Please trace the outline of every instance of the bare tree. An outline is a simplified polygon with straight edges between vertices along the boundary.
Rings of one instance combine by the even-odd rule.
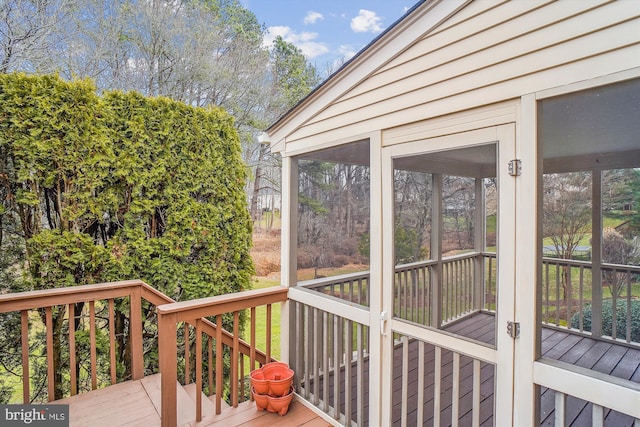
[[[31,72],[58,72],[66,78],[90,78],[95,80],[98,90],[135,90],[148,96],[165,96],[193,105],[222,107],[233,116],[243,147],[244,159],[250,171],[246,189],[253,216],[257,216],[258,198],[265,193],[279,193],[279,181],[269,178],[279,166],[279,158],[258,142],[259,133],[313,89],[321,78],[296,46],[279,39],[273,46],[263,46],[265,30],[252,12],[244,7],[239,0],[122,0],[117,2],[98,0],[3,0],[0,4],[0,72],[22,71]]]
[[[591,221],[591,174],[587,172],[578,172],[562,174],[549,174],[544,176],[544,201],[543,232],[545,237],[551,239],[556,257],[562,259],[572,259],[582,239],[591,232],[588,227]],[[569,267],[563,267],[562,283],[564,301],[568,297],[566,288],[569,277]]]
[[[59,29],[65,27],[76,3],[72,0],[3,0],[0,4],[0,74],[18,70],[37,72],[49,72],[55,69],[55,59],[51,53],[56,50],[56,44],[60,43],[63,37]]]
[[[605,228],[603,231],[603,242],[602,249],[604,262],[621,265],[636,265],[640,260],[640,241],[637,236],[633,239],[625,239],[624,236],[613,228]],[[603,283],[610,288],[611,295],[620,296],[624,288],[624,284],[628,281],[631,281],[631,275],[627,272],[619,272],[615,270],[604,269],[603,274]]]
[[[432,175],[428,173],[396,170],[394,174],[395,200],[395,251],[396,263],[419,261],[428,255],[429,242],[431,229],[432,191]]]

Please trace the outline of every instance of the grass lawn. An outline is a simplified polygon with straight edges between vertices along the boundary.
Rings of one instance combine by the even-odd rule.
[[[280,304],[274,304],[272,307],[272,331],[271,347],[272,357],[280,359]],[[259,350],[266,351],[266,315],[267,313],[266,306],[256,307],[256,345]],[[257,279],[254,283],[254,289],[261,289],[280,285],[279,280]],[[247,323],[244,338],[247,343],[250,339],[250,325]]]

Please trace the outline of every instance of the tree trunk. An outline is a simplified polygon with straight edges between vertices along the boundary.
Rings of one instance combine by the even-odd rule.
[[[251,198],[250,209],[250,213],[251,217],[254,222],[258,220],[258,206],[259,194],[261,189],[262,173],[262,164],[267,152],[268,146],[264,145],[260,145],[258,152],[258,158],[256,164],[256,168]]]
[[[258,164],[256,167],[256,169],[253,186],[250,211],[251,218],[254,223],[259,220],[258,215],[258,202],[260,190],[260,185],[262,170],[261,166]],[[260,222],[257,226],[259,227]]]
[[[117,362],[122,364],[125,368],[124,374],[122,380],[131,379],[131,354],[130,343],[125,332],[128,323],[126,314],[116,309],[114,321],[117,349],[116,353],[117,357]]]

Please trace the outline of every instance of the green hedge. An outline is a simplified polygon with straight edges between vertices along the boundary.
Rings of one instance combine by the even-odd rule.
[[[617,338],[625,339],[627,328],[627,300],[618,300],[616,303],[616,334]],[[613,300],[605,300],[602,304],[602,334],[608,336],[612,336],[613,328]],[[632,300],[630,305],[631,313],[631,341],[636,342],[640,342],[640,300]],[[583,323],[585,331],[591,331],[592,313],[592,305],[586,305],[583,310]],[[571,319],[571,328],[579,328],[580,323],[579,313],[575,313]]]
[[[0,182],[3,220],[21,224],[27,250],[29,281],[31,288],[40,289],[126,279],[141,279],[172,297],[183,300],[250,289],[253,267],[249,252],[251,244],[251,224],[244,191],[246,168],[242,160],[239,138],[231,116],[219,108],[198,108],[164,98],[148,98],[136,93],[108,92],[98,96],[92,82],[87,80],[67,82],[56,76],[35,76],[23,74],[6,74],[0,76]]]

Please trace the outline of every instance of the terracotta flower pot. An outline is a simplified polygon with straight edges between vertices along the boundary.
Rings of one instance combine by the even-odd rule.
[[[250,373],[251,391],[254,400],[259,411],[265,410],[276,413],[282,416],[286,414],[293,397],[294,391],[292,384],[294,372],[286,363],[278,362],[267,363],[261,368],[255,370]]]
[[[267,411],[277,413],[281,416],[286,415],[294,394],[294,388],[292,387],[288,390],[288,394],[281,397],[276,397],[268,396],[268,402]]]
[[[269,389],[268,394],[272,396],[281,397],[289,393],[291,387],[294,374],[294,371],[290,369],[286,363],[276,362],[265,364],[262,368],[264,377],[268,382]]]
[[[268,408],[268,402],[269,396],[266,394],[258,394],[254,388],[252,387],[251,391],[256,404],[257,410],[262,411]]]
[[[264,395],[268,394],[269,390],[269,381],[265,379],[263,370],[262,368],[254,370],[250,374],[250,380],[252,391],[256,394],[260,395]]]
[[[281,397],[287,394],[291,388],[294,372],[286,363],[278,362],[274,362],[263,365],[263,367],[255,370],[250,373],[251,387],[255,388],[255,393],[260,395],[267,394],[277,397]]]

